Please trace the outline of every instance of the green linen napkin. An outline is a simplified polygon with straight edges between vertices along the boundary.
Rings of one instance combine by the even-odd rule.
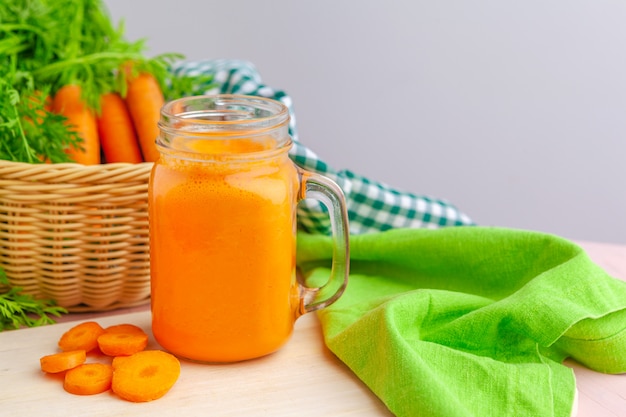
[[[345,293],[335,304],[319,312],[326,344],[386,405],[397,416],[461,417],[468,416],[570,416],[574,407],[576,389],[573,371],[561,362],[569,356],[592,369],[608,373],[626,373],[626,283],[611,277],[590,260],[582,248],[562,238],[537,232],[500,228],[461,226],[441,229],[395,229],[384,232],[351,236],[351,277]],[[328,236],[300,233],[298,237],[298,264],[309,280],[324,280],[332,253]]]

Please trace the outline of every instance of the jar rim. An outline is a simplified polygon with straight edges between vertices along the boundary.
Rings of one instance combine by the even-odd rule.
[[[188,158],[194,158],[195,152],[180,146],[181,143],[196,141],[220,141],[257,140],[269,144],[268,138],[272,139],[271,144],[260,150],[254,150],[240,155],[253,153],[261,155],[290,148],[293,144],[287,130],[290,117],[287,106],[279,101],[265,97],[233,94],[215,94],[184,97],[170,101],[164,104],[158,124],[160,133],[155,142],[161,152],[184,152]],[[238,154],[226,152],[232,158],[236,158]],[[208,155],[202,155],[200,159],[206,159]],[[225,154],[220,154],[220,159],[224,158]],[[198,158],[203,153],[198,152]]]
[[[167,102],[162,108],[160,124],[166,125],[178,122],[196,123],[200,125],[214,125],[218,128],[229,129],[244,127],[251,130],[273,128],[288,122],[290,117],[287,106],[278,100],[257,96],[230,94],[217,94],[213,95],[203,95],[184,97]]]

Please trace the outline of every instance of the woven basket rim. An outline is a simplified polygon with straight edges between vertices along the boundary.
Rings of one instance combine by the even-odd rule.
[[[130,179],[135,179],[139,176],[148,176],[154,164],[153,162],[144,162],[136,164],[130,163],[116,163],[93,165],[86,165],[74,163],[44,164],[37,164],[0,160],[0,180],[6,184],[14,185],[18,181],[23,181],[22,184],[53,184],[57,186],[65,184],[82,184],[89,183],[110,184],[120,182],[125,182]]]
[[[116,175],[133,174],[139,172],[148,172],[153,168],[154,162],[143,162],[135,164],[131,163],[109,163],[94,165],[85,165],[76,163],[40,164],[0,160],[0,178],[11,179],[19,179],[25,177],[31,178],[41,181],[62,183],[70,179],[81,177],[92,179],[97,179],[98,175],[111,176]],[[63,178],[56,180],[58,177]]]
[[[19,161],[12,161],[0,159],[0,167],[4,165],[9,166],[15,165],[25,167],[46,167],[51,168],[74,169],[84,168],[89,169],[110,168],[117,168],[122,167],[147,165],[151,166],[155,163],[151,162],[130,163],[124,162],[106,163],[91,165],[87,165],[73,162],[57,163],[31,163]]]

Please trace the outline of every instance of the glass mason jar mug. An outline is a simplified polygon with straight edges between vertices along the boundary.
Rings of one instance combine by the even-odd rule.
[[[348,222],[345,201],[341,189],[329,179],[297,167],[287,155],[292,143],[288,130],[289,112],[282,103],[266,98],[236,95],[186,97],[166,103],[161,112],[160,135],[157,140],[160,157],[153,167],[149,183],[149,210],[152,330],[157,342],[164,348],[180,357],[201,362],[234,362],[259,357],[278,350],[290,337],[295,320],[303,314],[328,306],[339,298],[347,284],[349,259]],[[330,278],[321,288],[310,288],[298,279],[296,272],[296,210],[298,202],[305,198],[319,199],[328,209],[333,231],[333,258]]]

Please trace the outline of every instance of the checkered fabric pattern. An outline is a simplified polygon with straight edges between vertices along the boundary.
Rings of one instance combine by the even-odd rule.
[[[197,75],[214,75],[214,83],[205,91],[192,93],[197,94],[244,94],[271,98],[282,102],[288,107],[291,117],[289,128],[294,144],[290,151],[290,156],[295,163],[303,168],[323,175],[335,181],[342,189],[346,198],[350,233],[357,234],[386,230],[394,228],[435,228],[446,226],[473,225],[473,221],[453,205],[445,200],[399,191],[388,185],[369,179],[347,170],[336,170],[318,158],[314,152],[299,142],[297,132],[292,100],[286,93],[263,84],[260,75],[252,64],[246,61],[234,60],[205,60],[203,61],[183,61],[176,64],[172,69],[175,74],[192,76]],[[326,208],[317,201],[306,199],[298,206],[298,227],[307,232],[329,234],[331,230]]]

